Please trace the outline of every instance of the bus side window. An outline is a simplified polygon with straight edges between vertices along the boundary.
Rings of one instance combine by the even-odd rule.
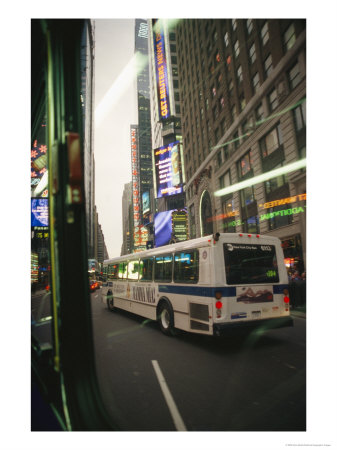
[[[166,255],[164,256],[159,256],[155,258],[155,281],[170,282],[172,281],[172,265],[173,259],[172,255]]]
[[[110,280],[117,279],[118,271],[118,265],[116,264],[109,264],[108,267],[107,277],[109,281]]]
[[[138,260],[136,261],[129,261],[128,263],[128,267],[127,271],[128,275],[128,280],[135,281],[139,280],[138,279],[139,267],[139,262]]]
[[[103,272],[102,275],[102,281],[105,282],[107,281],[107,275],[108,267],[106,266],[104,266],[102,272]]]
[[[127,278],[127,262],[120,262],[118,266],[118,279],[121,280],[126,280]]]
[[[174,281],[184,283],[197,283],[199,278],[199,254],[198,250],[193,250],[190,252],[180,252],[175,254],[174,259]]]
[[[153,265],[154,257],[149,257],[151,258],[147,258],[140,261],[139,280],[142,281],[152,281],[153,277]]]

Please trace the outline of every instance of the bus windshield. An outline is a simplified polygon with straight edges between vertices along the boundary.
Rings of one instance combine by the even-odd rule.
[[[275,248],[273,245],[253,245],[225,243],[223,246],[227,284],[232,285],[241,284],[274,283],[279,281],[279,276],[278,272]]]

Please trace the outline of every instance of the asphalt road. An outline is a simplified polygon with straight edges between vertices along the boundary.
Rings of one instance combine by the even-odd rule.
[[[306,431],[306,319],[294,318],[294,327],[270,331],[264,335],[254,334],[240,337],[218,338],[180,332],[177,336],[167,337],[161,333],[157,324],[120,310],[111,313],[102,301],[100,291],[91,294],[93,325],[98,377],[101,391],[106,407],[114,421],[122,431]]]

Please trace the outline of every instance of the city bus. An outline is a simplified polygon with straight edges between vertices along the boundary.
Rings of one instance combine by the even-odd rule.
[[[175,329],[207,335],[220,335],[234,328],[238,329],[262,327],[268,329],[293,325],[289,304],[288,279],[280,240],[276,237],[239,233],[216,233],[216,234],[160,247],[107,260],[103,264],[103,283],[102,290],[103,300],[111,311],[122,309],[158,322],[163,334],[173,335]]]

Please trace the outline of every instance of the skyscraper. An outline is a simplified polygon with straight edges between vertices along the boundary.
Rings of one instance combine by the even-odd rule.
[[[152,155],[151,150],[151,125],[150,102],[150,85],[149,76],[148,53],[148,25],[146,20],[140,19],[135,19],[135,52],[141,53],[141,56],[147,60],[147,64],[142,64],[141,68],[137,71],[137,98],[138,120],[138,141],[139,163],[139,193],[140,205],[141,223],[147,223],[143,213],[143,197],[149,196],[153,186]]]

